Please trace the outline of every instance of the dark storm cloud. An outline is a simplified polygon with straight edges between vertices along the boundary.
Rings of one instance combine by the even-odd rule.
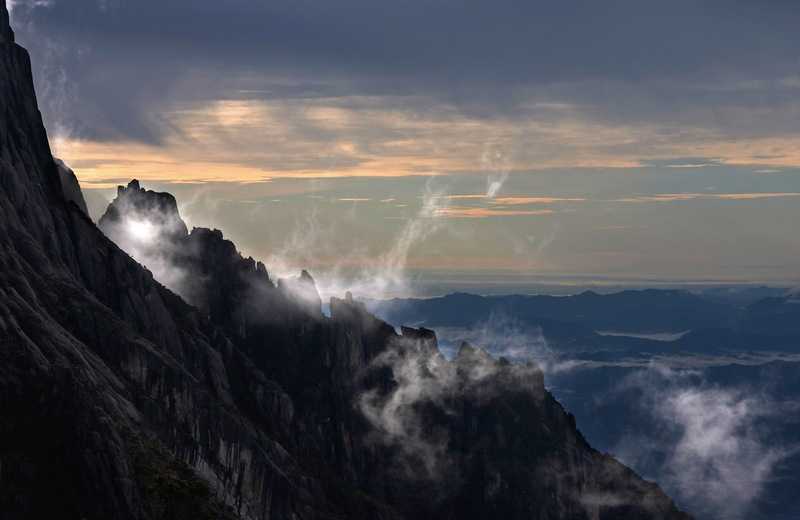
[[[677,124],[692,124],[704,116],[711,125],[759,135],[798,130],[795,94],[800,86],[796,79],[800,11],[794,2],[716,1],[699,2],[587,1],[542,2],[516,1],[471,2],[448,0],[408,2],[341,1],[335,2],[298,1],[212,0],[34,0],[16,2],[13,14],[21,42],[30,48],[38,65],[37,77],[47,118],[55,123],[69,121],[73,132],[96,139],[130,138],[157,143],[170,128],[162,114],[182,102],[223,97],[267,98],[372,95],[428,96],[454,105],[474,117],[514,116],[525,102],[572,102],[594,117],[621,122],[667,118]],[[743,116],[733,109],[720,116],[715,108],[778,111],[786,115],[739,129]]]

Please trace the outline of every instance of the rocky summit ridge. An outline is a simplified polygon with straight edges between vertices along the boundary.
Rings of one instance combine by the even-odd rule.
[[[177,222],[163,235],[148,222],[135,222],[132,231],[147,243],[155,239],[172,244],[169,254],[193,288],[181,297],[158,281],[145,253],[138,263],[88,219],[64,170],[53,158],[37,106],[28,53],[14,42],[5,6],[0,4],[0,420],[0,511],[4,519],[54,518],[81,519],[484,519],[688,519],[658,487],[587,444],[570,416],[544,387],[539,367],[496,360],[466,344],[452,362],[440,356],[433,331],[404,328],[401,334],[350,298],[331,300],[330,317],[319,313],[308,274],[286,283],[273,283],[263,265],[241,256],[219,231],[181,228]],[[144,190],[136,183],[123,188],[144,205],[172,210],[175,199]]]

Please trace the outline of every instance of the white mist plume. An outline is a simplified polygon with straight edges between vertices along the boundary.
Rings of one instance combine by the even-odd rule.
[[[421,463],[425,471],[424,477],[432,478],[447,461],[445,456],[448,439],[442,432],[435,436],[426,431],[415,407],[419,402],[431,402],[440,406],[444,405],[444,399],[451,393],[455,379],[455,373],[452,365],[441,356],[427,356],[420,353],[409,354],[393,349],[384,353],[373,361],[372,367],[389,367],[398,386],[387,396],[383,396],[376,390],[369,391],[360,396],[358,403],[362,413],[377,430],[377,440],[400,448],[404,453],[407,473],[414,474],[414,464]]]
[[[483,169],[490,172],[487,178],[487,185],[486,198],[495,198],[499,193],[509,176],[510,168],[510,160],[509,155],[497,146],[487,146],[484,150],[481,156],[481,164]]]
[[[682,434],[669,459],[671,478],[676,482],[682,496],[695,500],[700,499],[711,503],[727,518],[745,517],[748,506],[759,496],[775,465],[785,455],[773,447],[765,445],[755,429],[754,420],[765,411],[763,402],[732,392],[719,389],[702,390],[698,389],[683,389],[672,394],[664,402],[660,411],[664,416],[674,418]]]
[[[786,448],[770,443],[758,428],[758,421],[776,412],[776,406],[765,397],[746,390],[724,388],[691,381],[690,376],[698,377],[698,373],[679,372],[655,365],[649,370],[636,373],[624,381],[624,386],[636,388],[641,393],[643,410],[653,415],[668,439],[663,466],[658,473],[663,475],[662,482],[679,500],[710,517],[733,520],[747,518],[750,507],[756,502],[779,462],[790,453]],[[620,446],[620,453],[624,460],[635,463],[632,459],[652,455],[651,451],[659,448],[652,440],[627,438]]]
[[[290,234],[283,247],[268,257],[265,263],[269,271],[279,278],[294,276],[302,269],[311,269],[321,297],[325,300],[332,296],[342,297],[348,291],[355,295],[379,299],[391,296],[410,295],[411,291],[407,266],[410,252],[414,246],[426,240],[441,229],[442,221],[437,214],[448,202],[442,191],[434,190],[429,180],[422,197],[422,204],[416,215],[407,221],[397,235],[387,241],[391,246],[381,254],[371,255],[365,248],[357,248],[330,265],[316,268],[310,267],[319,264],[315,260],[322,255],[330,258],[338,256],[335,247],[338,235],[331,223],[322,222],[315,210],[310,210],[304,221]],[[359,266],[353,271],[353,265]]]

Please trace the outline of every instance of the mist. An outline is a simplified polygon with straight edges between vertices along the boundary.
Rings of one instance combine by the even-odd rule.
[[[748,518],[781,462],[792,453],[794,447],[777,444],[766,427],[765,420],[782,413],[781,406],[765,393],[751,387],[723,387],[706,381],[702,371],[692,370],[674,370],[656,364],[647,369],[634,372],[625,378],[606,399],[619,398],[618,392],[633,392],[639,395],[638,405],[641,413],[651,418],[657,430],[656,437],[634,435],[626,437],[619,442],[613,452],[633,467],[656,464],[658,481],[682,504],[702,517],[733,520]]]

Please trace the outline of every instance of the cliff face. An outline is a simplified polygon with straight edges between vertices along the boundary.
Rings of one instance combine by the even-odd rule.
[[[87,206],[85,201],[77,178],[74,172],[64,162],[59,159],[55,159],[64,198],[73,203],[85,214],[89,214]]]
[[[166,257],[182,273],[180,290],[191,305],[155,280],[151,273],[105,236],[85,215],[51,154],[35,98],[27,52],[13,42],[5,6],[0,6],[0,418],[0,510],[5,518],[159,519],[164,518],[326,519],[455,518],[685,518],[662,492],[613,460],[590,449],[571,418],[544,388],[539,369],[493,360],[467,344],[452,363],[440,357],[432,331],[404,329],[402,335],[349,299],[331,301],[331,317],[321,315],[310,275],[275,285],[262,265],[244,257],[217,231],[181,227],[182,221],[170,221],[168,231],[137,219],[131,231],[147,243],[171,244]],[[137,211],[178,212],[172,197],[144,191],[134,183],[119,193],[133,195]],[[102,225],[111,236],[131,208],[110,209]]]

